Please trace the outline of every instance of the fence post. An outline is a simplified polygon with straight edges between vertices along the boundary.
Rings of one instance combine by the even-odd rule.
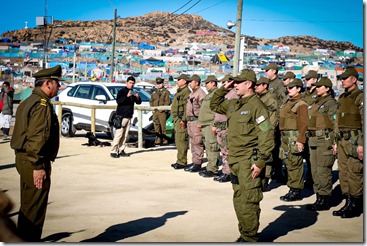
[[[95,128],[96,116],[96,108],[94,107],[92,107],[91,112],[91,131],[95,137],[96,133],[95,135],[96,130]]]

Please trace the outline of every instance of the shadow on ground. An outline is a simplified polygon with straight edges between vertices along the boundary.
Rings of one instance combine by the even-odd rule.
[[[175,217],[180,215],[184,215],[188,211],[180,211],[176,212],[170,212],[165,214],[160,217],[148,217],[124,223],[114,225],[106,229],[106,231],[95,237],[81,241],[82,242],[116,242],[123,239],[139,235],[163,226],[166,223],[167,219]]]

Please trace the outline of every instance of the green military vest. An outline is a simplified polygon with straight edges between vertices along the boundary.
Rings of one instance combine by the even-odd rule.
[[[279,116],[280,114],[279,129],[282,130],[298,130],[298,123],[297,116],[296,112],[298,107],[302,105],[307,105],[307,103],[300,98],[296,100],[289,99],[285,104],[280,107],[280,109]]]
[[[339,99],[338,118],[338,127],[341,128],[358,129],[362,129],[362,118],[358,108],[357,108],[355,104],[356,98],[363,92],[359,90],[355,93],[349,93],[347,92],[342,94]]]
[[[333,105],[337,104],[336,100],[332,97],[331,96],[327,96],[323,98],[321,98],[312,105],[310,106],[309,107],[308,116],[309,114],[308,129],[310,130],[314,130],[327,129],[332,130],[333,128],[333,124],[330,119],[328,114],[329,110],[329,105],[327,104],[331,104]]]

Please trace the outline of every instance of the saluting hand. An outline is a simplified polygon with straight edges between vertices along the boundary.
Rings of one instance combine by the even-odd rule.
[[[33,175],[34,185],[35,185],[37,189],[42,189],[43,185],[43,180],[47,179],[46,178],[46,173],[44,169],[39,169],[41,170],[35,170],[33,171]]]

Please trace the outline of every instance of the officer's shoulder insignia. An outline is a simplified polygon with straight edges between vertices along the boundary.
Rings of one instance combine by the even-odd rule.
[[[320,108],[321,109],[325,108],[325,105],[321,105]]]
[[[40,105],[43,106],[47,106],[47,100],[42,98],[41,100],[40,98]]]
[[[256,118],[257,125],[258,124],[259,124],[263,122],[264,120],[265,122],[265,118],[262,114],[260,117]]]
[[[240,115],[247,115],[251,112],[247,111],[244,111],[240,112]]]
[[[313,95],[312,97],[313,99],[317,98],[317,95]]]

